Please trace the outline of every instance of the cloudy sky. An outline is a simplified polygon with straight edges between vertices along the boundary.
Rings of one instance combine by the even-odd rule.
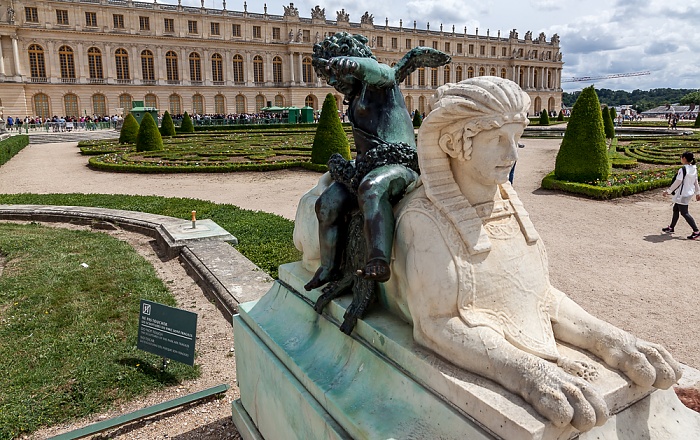
[[[650,75],[583,82],[569,82],[561,84],[565,91],[572,92],[592,84],[599,88],[627,90],[661,88],[700,88],[700,40],[697,36],[698,23],[700,23],[700,0],[490,0],[383,0],[295,0],[294,4],[299,9],[301,17],[310,17],[310,11],[316,4],[326,9],[326,18],[335,19],[335,12],[343,8],[349,13],[351,22],[358,22],[366,10],[373,15],[375,24],[383,23],[387,17],[391,26],[398,26],[401,18],[405,26],[411,26],[416,19],[418,28],[425,29],[428,22],[431,29],[438,29],[441,23],[447,31],[454,25],[458,31],[466,26],[470,35],[477,27],[481,36],[489,29],[492,36],[500,30],[502,36],[507,36],[510,29],[517,29],[521,39],[529,29],[535,36],[544,31],[548,39],[556,32],[560,36],[564,65],[563,78],[597,76],[623,73],[650,71]],[[283,5],[288,5],[290,0],[267,0],[268,13],[283,15]],[[264,0],[248,0],[248,12],[262,13]],[[227,9],[243,11],[243,0],[227,0]],[[205,0],[205,7],[222,9],[222,0]],[[182,0],[182,4],[188,6],[201,6],[201,0]],[[177,4],[177,0],[159,0],[159,3]]]

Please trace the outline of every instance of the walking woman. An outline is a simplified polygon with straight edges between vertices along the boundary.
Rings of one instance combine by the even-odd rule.
[[[695,158],[692,152],[684,152],[681,156],[681,162],[683,166],[680,168],[674,181],[670,187],[663,194],[664,196],[673,195],[673,217],[670,225],[661,230],[666,233],[672,233],[681,214],[691,227],[693,231],[691,235],[686,238],[695,240],[700,238],[700,232],[693,218],[688,211],[688,205],[694,194],[697,201],[700,201],[700,185],[698,181],[698,176]]]

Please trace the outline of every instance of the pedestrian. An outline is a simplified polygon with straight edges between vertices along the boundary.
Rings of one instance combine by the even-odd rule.
[[[663,192],[664,197],[669,195],[673,195],[673,214],[671,224],[661,230],[666,233],[673,233],[680,214],[681,214],[694,231],[687,238],[693,240],[700,238],[700,232],[693,218],[688,211],[688,206],[694,194],[697,201],[700,201],[700,185],[698,178],[696,163],[694,156],[692,152],[684,152],[681,156],[681,162],[683,166],[680,168],[673,183],[667,190]]]

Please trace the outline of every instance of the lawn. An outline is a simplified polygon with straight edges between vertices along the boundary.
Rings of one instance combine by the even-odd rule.
[[[160,364],[160,358],[136,349],[139,300],[144,299],[175,306],[174,299],[149,263],[136,253],[129,245],[106,234],[44,227],[37,224],[22,225],[6,223],[0,225],[0,255],[5,265],[0,281],[0,406],[0,439],[11,439],[40,428],[97,412],[113,404],[198,375],[198,368],[173,363],[165,374],[157,368]]]

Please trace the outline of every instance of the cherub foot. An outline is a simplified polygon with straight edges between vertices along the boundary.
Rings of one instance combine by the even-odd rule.
[[[391,273],[389,265],[386,261],[379,259],[372,259],[366,264],[364,269],[357,271],[357,274],[365,279],[369,280],[373,280],[379,282],[385,282],[390,279]]]
[[[312,278],[304,287],[305,291],[310,291],[316,288],[318,288],[336,279],[335,275],[333,271],[324,267],[325,266],[320,266]]]

